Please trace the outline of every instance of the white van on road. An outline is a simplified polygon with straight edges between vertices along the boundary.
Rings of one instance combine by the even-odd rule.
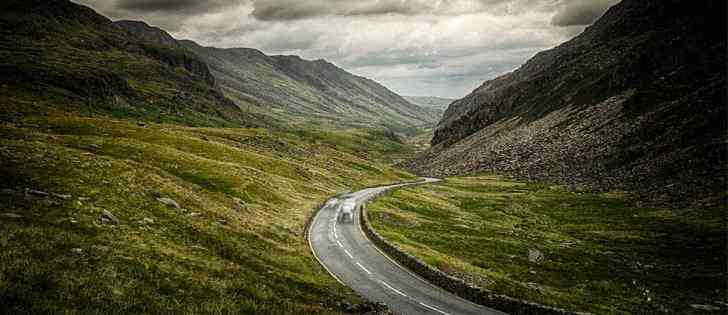
[[[349,223],[353,222],[353,213],[355,210],[357,205],[356,204],[355,200],[351,199],[347,199],[349,200],[345,200],[341,207],[340,213],[339,214],[338,221],[342,223]]]

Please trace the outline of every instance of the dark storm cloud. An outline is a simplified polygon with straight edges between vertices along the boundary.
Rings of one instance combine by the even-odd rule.
[[[608,8],[619,2],[619,0],[594,0],[590,1],[576,0],[571,0],[564,2],[563,6],[557,12],[552,19],[552,24],[558,26],[580,26],[589,25],[604,14]]]
[[[259,20],[270,21],[275,20],[282,21],[303,19],[327,15],[350,16],[384,15],[388,14],[411,15],[431,13],[450,6],[437,1],[425,0],[359,0],[355,1],[345,0],[311,0],[307,1],[295,0],[254,0],[254,10],[251,15]]]
[[[119,9],[134,12],[160,12],[183,13],[202,13],[217,10],[240,3],[248,2],[245,0],[241,1],[231,0],[173,0],[117,0],[115,6]]]
[[[395,0],[385,1],[380,0],[373,3],[361,3],[350,7],[343,11],[344,14],[353,16],[358,15],[375,15],[390,14],[411,15],[420,14],[428,12],[432,12],[435,8],[431,5],[420,2],[410,1],[399,1]]]
[[[167,11],[186,10],[197,6],[201,3],[196,0],[158,0],[154,1],[140,0],[123,0],[118,3],[119,8],[134,11]]]
[[[294,20],[329,14],[332,13],[332,8],[328,5],[327,1],[321,0],[308,1],[292,0],[278,0],[260,1],[254,1],[254,9],[251,15],[259,20],[267,21],[272,20]]]

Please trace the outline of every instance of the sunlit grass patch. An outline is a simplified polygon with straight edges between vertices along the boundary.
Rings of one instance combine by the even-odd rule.
[[[328,144],[313,143],[289,133],[256,129],[216,129],[157,124],[140,125],[133,121],[51,115],[27,119],[22,123],[0,125],[0,143],[1,209],[0,224],[0,309],[12,313],[168,313],[337,314],[336,303],[343,300],[358,302],[358,298],[328,275],[316,262],[302,236],[305,223],[319,203],[337,192],[365,186],[411,179],[415,176],[358,156],[355,151],[366,147],[350,148],[348,153]],[[105,209],[122,221],[118,226],[102,223],[99,216]],[[160,202],[159,198],[170,198],[179,204],[179,208]],[[28,193],[26,189],[44,192],[47,196]]]
[[[665,209],[645,208],[629,201],[624,192],[593,193],[576,193],[542,183],[521,183],[494,175],[451,178],[442,183],[406,188],[378,200],[370,208],[374,227],[386,238],[432,265],[472,283],[510,296],[573,310],[600,313],[651,313],[662,312],[685,313],[698,312],[691,304],[720,305],[725,302],[726,285],[725,224],[726,209],[719,207],[704,209]],[[529,259],[530,250],[538,250],[545,258],[536,260]]]

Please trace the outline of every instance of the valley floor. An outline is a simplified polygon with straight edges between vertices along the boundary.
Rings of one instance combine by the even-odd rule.
[[[572,310],[604,314],[688,313],[704,314],[705,310],[724,311],[726,307],[726,210],[719,207],[707,209],[662,209],[646,207],[628,201],[622,193],[573,193],[559,187],[536,183],[523,183],[496,176],[453,177],[441,183],[402,189],[373,203],[370,208],[370,217],[375,229],[385,238],[437,268],[476,285],[508,296]]]

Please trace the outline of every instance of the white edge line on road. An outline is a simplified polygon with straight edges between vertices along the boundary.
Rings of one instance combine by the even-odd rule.
[[[384,257],[402,270],[425,283],[431,287],[442,292],[452,296],[462,301],[470,304],[477,307],[485,308],[493,312],[500,312],[503,314],[507,314],[493,308],[478,304],[454,294],[426,280],[420,276],[416,274],[407,268],[401,265],[369,240],[369,238],[364,232],[361,226],[361,223],[358,223],[359,230],[364,239],[368,241],[374,249],[378,251]],[[415,186],[420,184],[410,184],[402,186],[408,186],[412,185]],[[361,221],[361,215],[355,216]],[[396,188],[400,187],[393,187],[385,190],[387,190]],[[361,214],[361,211],[357,211],[356,214]],[[367,201],[371,198],[368,198]]]
[[[407,297],[407,295],[396,289],[391,286],[384,281],[380,280],[381,283],[385,286],[391,290],[404,297]]]
[[[344,252],[352,259],[354,258],[350,252],[346,249],[344,249]]]
[[[358,262],[356,262],[356,266],[357,265],[368,274],[370,274],[372,273],[368,270],[362,265]]]
[[[309,227],[308,234],[308,243],[312,253],[314,257],[325,270],[338,282],[343,286],[348,287],[348,286],[341,281],[323,262],[318,256],[315,251],[312,244],[312,240],[311,233],[313,226],[315,226],[315,223],[321,211],[318,211],[315,215]]]
[[[436,308],[421,302],[419,302],[419,304],[427,308],[440,313],[446,315],[450,315],[450,314],[440,310]]]
[[[339,247],[343,248],[343,246],[341,242],[337,240],[336,243],[337,243]]]

